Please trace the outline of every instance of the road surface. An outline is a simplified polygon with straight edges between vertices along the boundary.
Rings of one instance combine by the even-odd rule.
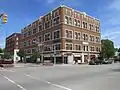
[[[51,66],[29,67],[23,67],[5,68],[7,69],[0,68],[0,90],[120,90],[120,64],[111,64],[109,65],[97,65],[93,66],[85,65],[79,65],[61,66]]]

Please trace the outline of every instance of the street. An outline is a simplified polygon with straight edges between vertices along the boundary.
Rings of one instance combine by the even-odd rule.
[[[31,67],[17,67],[9,68],[3,69],[5,68],[0,68],[0,90],[120,90],[120,64],[111,64],[107,65],[96,65],[92,66],[88,65],[79,65],[59,66],[49,66]]]

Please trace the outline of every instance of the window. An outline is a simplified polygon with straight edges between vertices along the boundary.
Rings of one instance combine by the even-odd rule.
[[[77,20],[75,18],[74,23],[74,25],[77,26]]]
[[[77,25],[78,23],[78,27],[80,27],[80,22],[79,19]]]
[[[47,41],[51,39],[51,37],[50,33],[48,33],[44,35],[44,41]]]
[[[69,17],[69,25],[72,25],[72,18]]]
[[[92,47],[90,47],[90,51],[95,51],[95,49],[92,45]]]
[[[72,24],[72,18],[67,16],[65,16],[65,24],[73,25]]]
[[[75,33],[75,39],[80,40],[80,33],[76,32]]]
[[[83,28],[87,29],[87,23],[83,22]]]
[[[27,33],[25,31],[23,35],[25,38],[27,35]]]
[[[96,51],[99,52],[99,47],[96,47]]]
[[[83,46],[83,50],[85,51],[85,46]]]
[[[75,45],[75,50],[81,50],[81,45]]]
[[[27,46],[27,42],[24,42],[24,46]]]
[[[28,32],[28,36],[30,36],[32,33],[30,29]]]
[[[56,25],[60,23],[60,19],[61,18],[58,17],[54,18],[53,23],[53,25]]]
[[[31,42],[29,39],[28,44],[30,47]]]
[[[89,29],[92,30],[92,26],[93,25],[89,24]]]
[[[100,31],[99,30],[99,27],[97,25],[95,28],[96,32]]]
[[[42,25],[39,26],[39,31],[43,30],[42,29]]]
[[[39,36],[39,42],[42,42],[42,36]]]
[[[96,37],[96,41],[97,43],[100,42],[100,37]]]
[[[46,45],[45,47],[44,45],[44,51],[51,51],[51,46],[50,45]]]
[[[32,40],[32,44],[37,44],[35,42],[38,40],[34,39]]]
[[[68,16],[65,16],[65,24],[69,24],[69,20]]]
[[[68,30],[66,30],[66,37],[72,39],[72,31]]]
[[[66,44],[66,50],[72,50],[72,44]]]
[[[60,50],[61,46],[61,44],[57,44],[53,45],[53,50]]]
[[[37,30],[35,27],[33,30],[33,34],[34,34],[38,31]]]
[[[90,41],[93,42],[94,42],[94,36],[91,36],[90,34]]]
[[[54,39],[60,38],[60,31],[54,31]]]
[[[35,53],[36,49],[32,49],[32,53]]]

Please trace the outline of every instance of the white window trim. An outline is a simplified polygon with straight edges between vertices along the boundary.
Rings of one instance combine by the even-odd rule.
[[[74,31],[74,40],[82,40],[81,36],[82,34],[82,33],[78,31]],[[75,32],[80,33],[80,37],[79,35],[80,39],[76,39],[75,36]]]
[[[61,29],[56,29],[58,30],[54,30],[52,33],[52,40],[56,40],[61,38],[61,33]],[[56,32],[59,31],[59,35],[60,37],[55,39],[54,38],[54,32]]]
[[[52,51],[60,51],[61,49],[61,43],[54,43],[56,44],[52,44]],[[57,45],[60,44],[60,50],[53,50],[53,46]]]
[[[51,33],[49,32],[47,33],[45,33],[44,36],[44,42],[51,41]],[[46,34],[50,34],[50,40],[45,41],[45,35],[48,35]]]
[[[73,34],[74,31],[69,29],[65,29],[65,38],[68,39],[74,39]],[[71,31],[72,31],[72,38],[68,38],[66,35],[66,30]]]
[[[74,51],[73,48],[73,43],[65,43],[65,50],[68,51]],[[66,48],[66,44],[72,44],[72,50],[67,50]]]
[[[81,46],[83,45],[79,44],[74,44],[74,50],[77,51],[82,51],[82,47]],[[80,50],[76,50],[76,45],[80,45],[81,49]]]

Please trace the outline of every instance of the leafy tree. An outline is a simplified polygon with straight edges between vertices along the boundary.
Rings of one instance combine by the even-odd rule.
[[[20,61],[23,62],[23,58],[25,57],[25,54],[23,50],[21,50],[16,54],[20,57]]]
[[[35,63],[37,62],[37,58],[41,58],[41,55],[37,52],[33,53],[34,54],[30,57],[30,61],[28,62]]]
[[[111,40],[106,39],[101,41],[102,45],[101,56],[104,58],[108,58],[109,60],[109,58],[114,56],[115,53],[114,44]]]
[[[11,54],[7,52],[3,52],[5,53],[1,56],[3,59],[8,59],[12,58]]]
[[[3,51],[0,47],[0,53],[3,53]]]
[[[120,47],[118,50],[118,54],[120,57]]]

